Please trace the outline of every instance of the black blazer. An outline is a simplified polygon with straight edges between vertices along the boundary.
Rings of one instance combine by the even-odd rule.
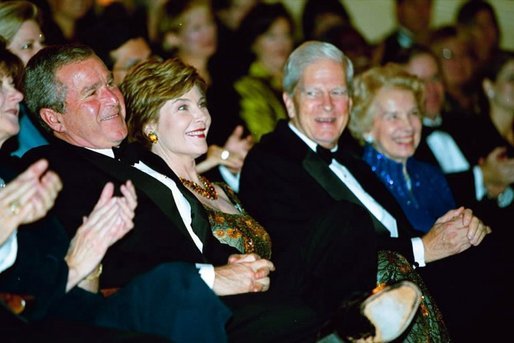
[[[176,176],[158,156],[139,148],[128,149],[131,161],[120,161],[87,149],[71,145],[60,140],[49,145],[32,149],[23,156],[23,161],[27,164],[44,157],[49,161],[50,167],[60,175],[63,183],[63,188],[56,201],[53,212],[61,221],[71,238],[82,221],[82,217],[88,215],[96,203],[103,187],[108,182],[113,182],[117,189],[129,179],[135,184],[138,200],[134,221],[135,228],[109,249],[103,261],[104,269],[101,279],[101,287],[120,287],[138,275],[163,262],[181,261],[199,263],[225,264],[229,254],[234,252],[230,247],[212,243],[216,241],[210,232],[210,227],[205,212],[195,197],[178,182],[176,182],[191,204],[193,225],[203,231],[204,250],[203,255],[195,246],[179,214],[171,192],[165,185],[129,164],[141,157],[147,165],[176,180]]]
[[[275,130],[262,138],[261,142],[255,145],[246,157],[240,181],[240,197],[247,210],[266,227],[271,236],[275,253],[285,248],[293,235],[304,235],[313,229],[309,222],[325,209],[339,201],[347,201],[360,203],[329,168],[288,126],[286,120],[279,122]],[[375,219],[375,228],[379,237],[379,248],[398,251],[413,262],[412,245],[410,239],[416,235],[404,215],[399,205],[365,163],[344,152],[344,147],[340,146],[336,158],[349,169],[353,176],[358,179],[364,189],[397,219],[399,238],[390,238],[388,233]]]
[[[78,319],[83,320],[91,318],[101,301],[101,297],[85,291],[76,287],[68,293],[64,293],[68,275],[68,269],[64,257],[68,250],[69,240],[62,225],[55,217],[49,215],[39,221],[20,227],[17,234],[18,246],[17,258],[14,265],[0,274],[0,292],[7,292],[32,296],[34,300],[29,303],[23,313],[23,317],[30,320],[38,320],[57,310],[66,312],[69,319]],[[7,183],[23,170],[17,158],[8,157],[0,151],[0,175]]]

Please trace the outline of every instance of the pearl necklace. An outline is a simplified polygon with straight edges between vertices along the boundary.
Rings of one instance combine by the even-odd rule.
[[[208,199],[212,200],[216,200],[218,199],[218,195],[214,187],[210,181],[204,177],[203,176],[199,176],[199,178],[204,187],[201,186],[194,182],[184,178],[180,177],[179,178],[183,185],[189,188],[200,195]]]

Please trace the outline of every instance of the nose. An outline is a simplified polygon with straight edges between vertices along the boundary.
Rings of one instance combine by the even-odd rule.
[[[326,111],[330,111],[334,108],[332,98],[329,92],[323,94],[323,99],[322,105],[324,110]]]
[[[22,93],[15,88],[13,87],[9,95],[9,99],[14,102],[19,103],[23,100],[24,97]]]
[[[102,97],[107,103],[117,105],[119,102],[119,98],[117,93],[119,92],[118,88],[115,86],[113,87],[105,86],[102,92]]]

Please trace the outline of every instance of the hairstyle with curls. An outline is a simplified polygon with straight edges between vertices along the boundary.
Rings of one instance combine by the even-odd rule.
[[[21,89],[21,84],[24,66],[22,61],[14,54],[9,51],[6,47],[6,43],[4,39],[0,36],[0,78],[7,77],[12,77],[14,84],[17,89]]]
[[[7,1],[3,2],[0,2],[0,35],[9,43],[20,28],[23,23],[30,20],[34,20],[40,27],[42,22],[40,13],[37,6],[31,2],[27,1]]]
[[[158,122],[159,118],[159,112],[162,107],[167,101],[178,98],[186,93],[196,86],[205,94],[207,86],[195,68],[184,63],[179,58],[172,58],[163,61],[157,58],[152,58],[137,65],[127,76],[122,83],[120,87],[125,99],[129,134],[128,138],[130,142],[138,142],[150,150],[151,144],[144,131],[146,125],[154,122]]]
[[[407,72],[399,64],[389,63],[384,66],[374,67],[357,76],[354,81],[354,87],[353,104],[350,121],[348,127],[353,137],[357,139],[362,145],[364,142],[364,134],[369,132],[372,128],[375,116],[378,115],[371,108],[377,94],[382,88],[393,89],[398,89],[411,91],[420,110],[422,111],[424,107],[424,86],[421,80]]]
[[[58,70],[64,66],[74,63],[80,62],[92,57],[97,57],[92,49],[86,45],[58,45],[45,47],[30,59],[26,67],[23,83],[23,92],[30,95],[25,100],[28,108],[38,119],[43,128],[52,133],[52,129],[40,118],[39,113],[42,108],[48,108],[60,113],[65,113],[66,87],[56,77]]]
[[[307,41],[298,46],[289,56],[284,66],[283,85],[284,92],[285,92],[291,96],[293,96],[299,81],[303,74],[305,69],[310,65],[321,59],[329,59],[341,64],[345,70],[346,82],[348,89],[350,95],[353,76],[353,65],[351,61],[342,51],[332,44],[319,41]]]

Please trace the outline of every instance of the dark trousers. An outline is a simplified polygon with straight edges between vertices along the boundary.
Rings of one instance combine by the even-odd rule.
[[[160,335],[176,342],[223,342],[227,341],[225,325],[231,313],[218,297],[213,293],[199,276],[198,271],[192,264],[180,263],[162,265],[136,278],[113,295],[107,298],[96,316],[95,323],[102,326],[135,331]]]
[[[291,237],[291,245],[284,251],[274,251],[272,259],[276,267],[276,271],[272,272],[270,290],[266,293],[248,294],[223,298],[235,314],[228,325],[229,340],[235,342],[314,342],[322,326],[329,320],[342,302],[358,293],[368,292],[375,287],[377,275],[377,255],[376,236],[369,215],[359,206],[346,202],[339,202],[320,213],[310,222],[310,234],[302,237]]]

